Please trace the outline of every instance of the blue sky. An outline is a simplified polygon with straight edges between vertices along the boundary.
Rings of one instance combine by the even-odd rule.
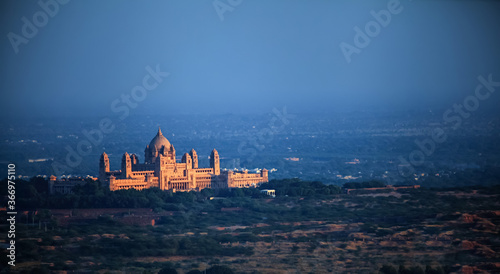
[[[268,112],[274,107],[288,106],[289,112],[346,111],[368,109],[428,109],[447,108],[473,92],[478,83],[477,76],[492,74],[494,80],[500,81],[500,5],[499,1],[399,1],[400,13],[391,15],[391,19],[358,54],[352,54],[349,64],[340,48],[342,42],[354,45],[355,27],[365,29],[366,24],[375,20],[371,13],[387,10],[393,1],[243,0],[239,5],[229,6],[239,1],[219,0],[232,8],[219,16],[212,0],[194,1],[118,1],[74,0],[58,5],[58,9],[26,44],[17,44],[17,54],[8,33],[22,36],[23,16],[33,23],[34,15],[43,10],[37,1],[8,1],[1,2],[1,64],[2,118],[9,119],[25,116],[92,115],[118,115],[111,110],[112,102],[130,93],[148,73],[145,68],[158,66],[170,74],[133,109],[131,113],[165,114],[182,113],[255,113]],[[498,96],[492,96],[487,104],[498,105]]]

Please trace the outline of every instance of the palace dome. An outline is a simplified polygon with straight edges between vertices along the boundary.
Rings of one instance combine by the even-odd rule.
[[[152,149],[155,147],[158,149],[161,149],[164,145],[166,149],[170,149],[171,145],[169,141],[163,136],[160,127],[157,134],[157,135],[152,139],[149,145],[149,148]]]

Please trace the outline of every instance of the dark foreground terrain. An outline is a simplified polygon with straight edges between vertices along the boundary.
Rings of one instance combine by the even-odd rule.
[[[64,196],[47,196],[39,179],[24,183],[26,198],[19,197],[19,205],[26,209],[18,212],[16,230],[16,265],[1,272],[40,273],[70,273],[76,270],[103,273],[157,273],[160,269],[171,267],[181,274],[193,270],[204,270],[215,265],[226,266],[238,273],[500,273],[500,186],[438,189],[358,190],[346,195],[342,189],[317,182],[305,182],[295,179],[274,181],[261,187],[276,189],[277,198],[266,196],[257,189],[241,189],[215,192],[208,190],[196,193],[172,193],[151,189],[140,192],[134,190],[109,192],[94,182],[76,190],[76,194]],[[3,224],[1,239],[8,239]],[[1,264],[6,265],[6,256],[2,253]],[[2,212],[2,220],[7,215]]]

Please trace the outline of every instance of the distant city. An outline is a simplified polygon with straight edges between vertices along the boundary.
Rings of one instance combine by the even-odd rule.
[[[144,162],[144,145],[157,133],[153,131],[161,126],[164,135],[175,145],[177,151],[190,151],[193,147],[198,153],[200,166],[209,166],[209,152],[216,147],[221,155],[220,164],[221,170],[260,172],[262,168],[269,170],[269,179],[291,178],[296,177],[307,180],[317,180],[330,184],[341,184],[351,181],[379,180],[391,184],[403,184],[442,185],[453,179],[453,184],[488,184],[479,174],[498,176],[500,145],[497,140],[500,135],[500,120],[493,115],[478,114],[464,121],[459,129],[443,126],[441,113],[425,112],[363,112],[316,115],[296,114],[285,108],[258,115],[189,115],[157,116],[137,115],[129,117],[125,123],[117,124],[112,132],[103,135],[98,145],[90,147],[82,146],[89,137],[84,134],[99,126],[100,118],[71,118],[35,119],[22,123],[2,125],[0,150],[2,161],[16,163],[18,176],[25,177],[54,175],[60,178],[73,176],[98,177],[98,162],[102,152],[106,151],[111,166],[120,167],[123,152],[138,155],[140,162]],[[437,126],[447,133],[447,141],[433,145],[425,142]],[[7,164],[0,166],[5,175]],[[177,162],[181,160],[182,155],[177,155]],[[421,151],[420,156],[413,151]],[[79,153],[82,149],[87,155]]]

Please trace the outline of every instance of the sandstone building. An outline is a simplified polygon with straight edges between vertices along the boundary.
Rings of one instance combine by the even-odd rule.
[[[184,191],[196,190],[198,191],[204,188],[228,188],[255,187],[261,183],[268,181],[268,170],[262,169],[260,173],[255,173],[227,171],[221,171],[219,156],[217,150],[213,149],[210,156],[210,168],[202,168],[198,167],[198,156],[194,148],[190,152],[184,154],[180,162],[176,162],[176,152],[173,145],[164,137],[160,129],[157,134],[145,148],[145,163],[139,163],[138,158],[135,154],[130,155],[126,153],[122,156],[121,170],[110,171],[110,167],[108,155],[104,152],[101,156],[99,166],[99,180],[104,183],[109,184],[110,190],[115,190],[135,188],[139,190],[152,187],[157,187],[163,190]]]

